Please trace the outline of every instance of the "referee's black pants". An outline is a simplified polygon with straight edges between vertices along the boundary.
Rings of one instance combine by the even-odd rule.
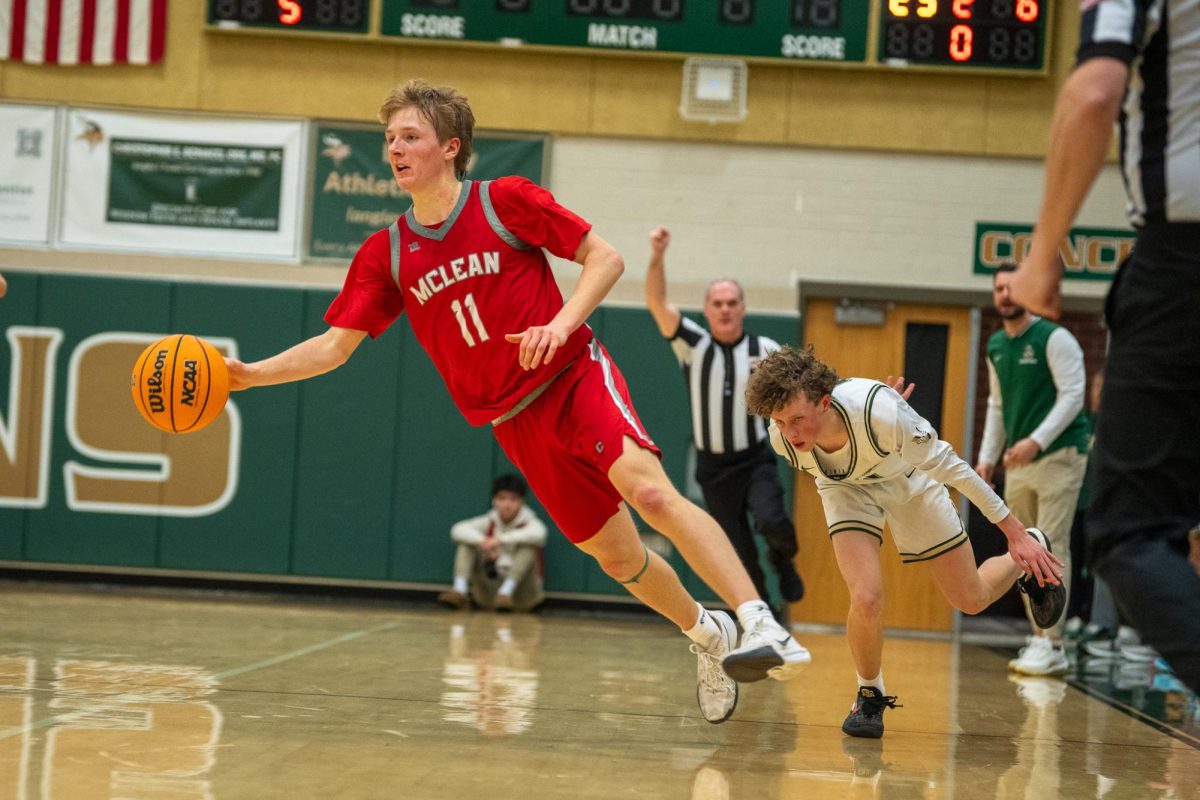
[[[769,562],[778,574],[786,575],[795,571],[795,559],[798,549],[794,525],[784,506],[784,496],[775,455],[764,441],[743,451],[729,454],[715,454],[698,451],[696,477],[702,491],[708,511],[722,527],[751,578],[760,597],[766,601],[769,597],[754,535],[755,531],[762,536],[767,547]],[[784,600],[793,601],[800,598],[785,595]]]
[[[1133,255],[1117,272],[1105,308],[1111,337],[1094,451],[1096,482],[1087,527],[1090,562],[1109,585],[1121,612],[1192,690],[1200,692],[1200,577],[1187,559],[1189,530],[1200,521],[1200,224],[1156,224],[1140,230]]]

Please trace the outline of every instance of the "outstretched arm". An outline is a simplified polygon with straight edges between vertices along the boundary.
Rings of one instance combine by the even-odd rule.
[[[882,447],[898,454],[906,462],[916,467],[934,480],[959,491],[1002,531],[1007,541],[1009,551],[1016,562],[1035,577],[1040,585],[1047,581],[1059,584],[1061,577],[1062,561],[1027,534],[1025,526],[1009,510],[1002,500],[966,462],[959,458],[950,445],[939,438],[933,426],[899,398],[881,393],[880,401],[874,404],[870,425]]]
[[[1062,88],[1054,111],[1046,160],[1043,197],[1029,253],[1010,284],[1013,301],[1034,313],[1056,319],[1061,311],[1061,268],[1058,251],[1103,165],[1126,86],[1129,70],[1125,63],[1115,58],[1101,56],[1086,60],[1075,69]]]
[[[522,332],[507,334],[506,341],[520,344],[519,360],[523,369],[533,369],[544,363],[550,363],[557,349],[566,342],[568,337],[583,324],[608,293],[624,271],[624,260],[613,246],[592,231],[582,239],[573,259],[582,266],[579,280],[572,295],[551,321],[545,325],[531,327]]]
[[[324,333],[304,341],[272,357],[248,364],[232,358],[225,359],[230,375],[230,390],[235,391],[257,386],[271,385],[306,379],[328,372],[342,365],[349,357],[367,334],[363,331],[345,328],[331,327]]]
[[[645,284],[645,294],[647,306],[661,334],[667,338],[673,337],[678,330],[681,316],[679,309],[667,300],[665,272],[665,253],[670,242],[670,233],[665,227],[659,226],[650,233],[651,257],[647,269]]]

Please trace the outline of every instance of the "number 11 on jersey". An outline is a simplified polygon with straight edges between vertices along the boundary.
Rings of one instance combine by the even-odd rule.
[[[485,342],[489,340],[489,336],[479,315],[476,303],[472,293],[468,293],[462,303],[456,298],[451,305],[452,310],[459,324],[462,335],[469,347],[474,347],[477,343],[470,330],[463,309],[464,305],[469,313],[480,342]]]

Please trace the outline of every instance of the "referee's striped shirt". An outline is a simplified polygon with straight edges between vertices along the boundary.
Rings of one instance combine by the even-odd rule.
[[[747,414],[744,391],[748,377],[759,360],[780,347],[774,340],[747,332],[735,343],[727,345],[715,341],[707,330],[692,320],[681,316],[680,324],[671,340],[672,347],[684,371],[690,401],[694,443],[698,451],[713,454],[729,454],[746,450],[768,436],[764,420]]]
[[[1155,222],[1200,222],[1200,0],[1082,0],[1083,13],[1078,62],[1099,56],[1116,58],[1130,66],[1130,76],[1120,120],[1120,154],[1129,203],[1129,218],[1136,227]]]

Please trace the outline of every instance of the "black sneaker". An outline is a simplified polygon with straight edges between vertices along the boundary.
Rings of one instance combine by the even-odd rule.
[[[878,689],[868,686],[859,688],[855,703],[842,726],[843,732],[850,736],[866,738],[881,738],[884,732],[883,715],[885,708],[897,708],[897,697],[882,695]]]
[[[805,585],[799,574],[791,565],[786,565],[779,573],[779,588],[781,596],[789,603],[799,602],[805,595]]]
[[[1039,587],[1036,578],[1029,574],[1024,574],[1017,582],[1018,589],[1028,597],[1032,616],[1036,626],[1044,630],[1052,627],[1060,618],[1065,610],[1067,599],[1066,589],[1061,583],[1057,585],[1049,583]],[[1052,552],[1048,539],[1043,532],[1036,528],[1027,528],[1028,533],[1046,548],[1046,550]]]

